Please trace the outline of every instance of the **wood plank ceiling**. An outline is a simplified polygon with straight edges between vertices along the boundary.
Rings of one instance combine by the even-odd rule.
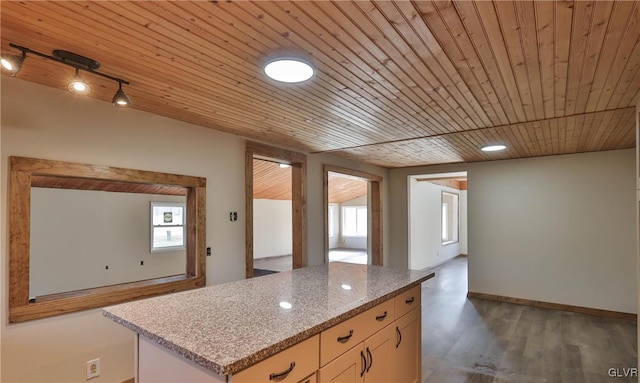
[[[277,163],[269,161],[254,159],[253,164],[254,173],[253,194],[253,199],[291,200],[292,192],[292,173],[290,168],[283,168]],[[333,173],[329,173],[329,178],[328,191],[330,203],[340,203],[354,199],[362,196],[367,195],[367,182],[362,180],[355,179],[352,177],[343,176]]]
[[[54,49],[69,50],[102,62],[101,71],[131,81],[125,88],[137,109],[309,153],[328,152],[367,163],[390,167],[491,160],[628,148],[635,146],[634,105],[640,91],[640,1],[356,1],[265,1],[151,2],[1,1],[1,45],[3,53],[18,53],[7,46],[11,42],[47,53]],[[264,61],[279,54],[299,55],[310,59],[318,70],[311,81],[298,85],[284,85],[268,80],[260,71]],[[18,78],[62,89],[73,72],[69,68],[29,55]],[[95,86],[92,96],[109,102],[116,89],[114,82],[87,75]],[[506,152],[488,154],[478,151],[481,145],[498,142],[508,144]]]

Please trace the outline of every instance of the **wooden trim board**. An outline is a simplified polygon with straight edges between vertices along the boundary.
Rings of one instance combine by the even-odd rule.
[[[500,302],[511,303],[541,308],[565,311],[596,316],[618,319],[637,321],[637,314],[628,313],[606,310],[570,305],[539,301],[521,298],[510,297],[488,294],[473,292],[467,292],[467,298],[476,298]]]
[[[9,211],[9,322],[20,322],[100,307],[158,295],[202,287],[206,285],[206,178],[114,167],[41,159],[21,157],[9,157],[10,167],[10,182],[8,187]],[[30,302],[29,283],[31,224],[31,180],[34,175],[41,176],[69,177],[93,180],[124,182],[147,185],[157,185],[178,187],[186,189],[187,211],[187,225],[186,273],[184,277],[155,279],[80,290],[63,294],[52,294],[40,301]]]
[[[306,181],[306,170],[307,166],[306,155],[284,149],[247,141],[245,156],[245,212],[246,216],[245,223],[245,268],[246,278],[253,278],[253,254],[254,250],[253,235],[253,159],[266,159],[291,164],[292,174],[292,264],[293,269],[307,266],[306,245],[307,234]]]

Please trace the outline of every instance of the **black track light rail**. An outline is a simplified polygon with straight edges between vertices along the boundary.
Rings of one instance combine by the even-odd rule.
[[[70,66],[76,69],[85,71],[93,74],[99,76],[115,81],[121,84],[131,85],[126,80],[102,73],[95,70],[85,64],[45,54],[13,43],[9,43],[10,47],[17,49],[23,52],[23,55],[27,53],[31,54],[66,65]]]

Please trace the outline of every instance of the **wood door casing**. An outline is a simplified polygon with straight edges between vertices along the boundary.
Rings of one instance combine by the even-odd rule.
[[[246,266],[245,270],[246,278],[253,278],[253,252],[254,248],[253,237],[253,161],[256,156],[280,160],[290,164],[292,171],[292,254],[293,269],[307,266],[306,247],[307,230],[306,187],[306,158],[304,154],[252,142],[247,142],[245,154],[245,260]]]

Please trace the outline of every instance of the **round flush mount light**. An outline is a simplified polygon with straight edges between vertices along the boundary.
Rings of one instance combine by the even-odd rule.
[[[278,58],[268,62],[264,67],[264,73],[270,78],[276,81],[287,83],[297,83],[309,80],[314,74],[314,68],[307,62],[298,58]]]
[[[489,152],[500,151],[506,149],[506,145],[502,144],[497,144],[493,145],[488,145],[481,148],[481,150],[485,152]]]
[[[285,301],[283,301],[279,303],[279,306],[284,309],[290,309],[294,306],[290,303]]]

